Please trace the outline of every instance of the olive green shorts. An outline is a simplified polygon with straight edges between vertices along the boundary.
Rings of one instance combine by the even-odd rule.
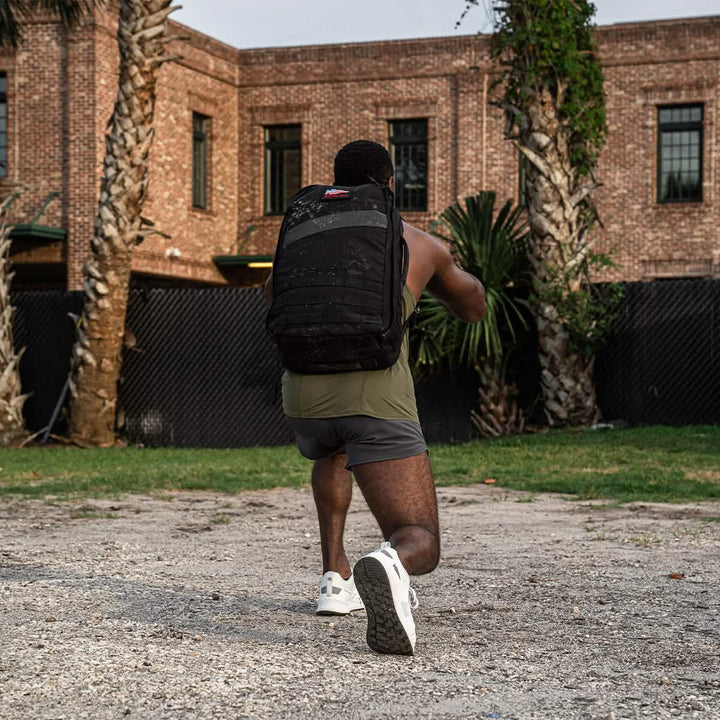
[[[296,437],[299,450],[304,457],[311,460],[318,460],[340,452],[346,452],[348,456],[347,468],[366,463],[400,459],[417,455],[427,451],[427,447],[419,423],[409,420],[396,420],[380,419],[362,415],[334,418],[299,418],[287,417],[288,422]]]

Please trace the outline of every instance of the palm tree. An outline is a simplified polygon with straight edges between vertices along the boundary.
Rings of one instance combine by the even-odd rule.
[[[487,314],[482,323],[471,325],[451,315],[439,301],[427,295],[421,299],[421,312],[417,327],[419,337],[416,350],[416,368],[427,366],[444,367],[451,372],[461,369],[475,369],[481,376],[480,407],[471,418],[482,435],[492,437],[516,433],[522,430],[524,419],[518,408],[516,386],[507,379],[508,352],[517,344],[519,331],[527,325],[520,302],[511,292],[511,288],[522,280],[527,270],[527,230],[522,218],[523,210],[508,200],[495,216],[496,193],[482,192],[465,199],[464,207],[457,203],[443,211],[439,224],[448,234],[434,233],[449,243],[456,261],[461,268],[481,279],[486,290]]]
[[[8,211],[16,196],[12,191],[12,184],[4,180],[0,186],[1,197],[0,202],[0,447],[24,443],[27,438],[23,415],[23,408],[26,397],[22,394],[19,370],[21,352],[16,352],[13,340],[13,325],[14,309],[10,302],[10,287],[13,275],[10,269],[9,253],[11,244],[10,233],[11,227],[7,222]]]
[[[28,437],[23,416],[23,408],[25,397],[22,393],[19,371],[20,353],[15,351],[12,324],[15,310],[10,303],[10,287],[12,279],[9,257],[11,228],[7,223],[7,214],[15,196],[17,185],[13,180],[4,180],[0,185],[0,446],[23,443]],[[3,0],[0,4],[0,50],[10,50],[18,47],[23,39],[22,22],[38,10],[55,11],[63,25],[68,27],[77,23],[84,14],[91,12],[94,6],[102,4],[102,0],[96,2],[89,0]]]
[[[85,300],[78,341],[73,350],[74,375],[71,387],[72,400],[70,422],[71,438],[82,445],[108,445],[114,443],[118,383],[133,250],[152,231],[144,228],[141,213],[147,195],[148,179],[148,156],[155,135],[153,127],[157,70],[172,57],[165,55],[168,15],[177,8],[171,6],[172,0],[121,0],[118,33],[120,56],[119,88],[107,138],[99,201],[92,244],[92,257],[84,266]]]
[[[599,154],[607,138],[604,80],[593,29],[594,4],[588,0],[493,0],[495,27],[490,54],[500,63],[501,96],[494,102],[505,111],[505,137],[515,143],[525,159],[533,284],[532,305],[538,332],[538,356],[541,368],[540,384],[549,425],[586,425],[594,422],[598,414],[593,377],[594,354],[602,339],[596,331],[599,324],[607,328],[613,314],[615,292],[606,299],[591,288],[591,269],[607,263],[607,258],[594,250],[596,237],[592,232],[599,219],[591,196],[599,186],[595,176]],[[582,306],[584,312],[572,312]]]

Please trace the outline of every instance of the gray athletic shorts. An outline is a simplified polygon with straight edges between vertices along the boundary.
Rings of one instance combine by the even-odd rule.
[[[342,451],[346,452],[348,456],[347,468],[366,463],[398,459],[414,456],[428,451],[419,423],[413,421],[379,419],[362,415],[334,418],[299,418],[287,417],[288,422],[296,437],[299,450],[304,457],[311,460],[318,460]]]

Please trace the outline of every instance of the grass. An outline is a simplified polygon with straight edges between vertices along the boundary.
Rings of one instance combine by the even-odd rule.
[[[580,499],[607,499],[617,502],[640,501],[673,502],[720,500],[720,426],[674,428],[650,427],[616,431],[551,432],[492,441],[433,446],[430,453],[438,485],[483,483],[492,478],[496,487],[531,491],[565,493]],[[89,450],[54,446],[19,449],[0,449],[0,497],[73,498],[120,496],[129,493],[161,494],[173,490],[206,490],[233,494],[244,490],[307,485],[310,466],[293,447],[220,450],[202,449],[141,449],[137,448]]]
[[[73,519],[99,518],[106,519],[112,519],[117,517],[117,514],[113,512],[104,511],[91,505],[86,504],[71,510],[69,516]]]
[[[441,484],[461,484],[483,482],[486,477],[496,479],[496,486],[529,491],[565,493],[584,499],[607,499],[619,502],[640,501],[673,502],[720,500],[720,426],[697,426],[680,428],[648,427],[619,431],[554,432],[503,439],[490,443],[439,447],[433,455],[433,465]]]

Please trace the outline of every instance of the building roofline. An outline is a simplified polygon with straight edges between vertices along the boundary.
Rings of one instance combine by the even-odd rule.
[[[352,42],[335,42],[300,45],[284,45],[262,46],[250,48],[238,48],[215,38],[178,21],[170,20],[170,24],[179,30],[179,34],[184,35],[190,34],[192,44],[201,45],[203,49],[225,60],[241,60],[245,56],[251,56],[259,53],[276,52],[305,52],[335,50],[351,48],[358,49],[369,46],[376,47],[385,45],[395,47],[406,45],[426,45],[448,42],[470,43],[474,41],[483,41],[491,38],[491,33],[479,33],[423,37]],[[604,36],[619,30],[625,31],[634,29],[661,28],[675,25],[696,24],[705,24],[709,21],[720,24],[720,14],[691,17],[665,18],[650,20],[621,22],[595,26],[596,30]]]
[[[181,42],[188,42],[195,47],[223,60],[237,64],[240,51],[235,47],[202,32],[192,27],[174,20],[170,18],[169,25],[171,32],[171,39],[177,39]]]
[[[696,24],[705,23],[709,21],[720,23],[720,14],[715,15],[710,15],[683,17],[663,18],[640,21],[624,21],[596,26],[596,29],[602,31],[611,31],[619,28],[624,29],[643,28],[648,26],[661,27],[670,25],[687,24]]]
[[[421,44],[433,44],[441,42],[453,41],[468,42],[475,40],[488,40],[492,33],[478,33],[469,34],[445,35],[415,38],[390,39],[353,42],[327,43],[287,46],[283,45],[237,49],[240,56],[262,52],[289,51],[299,52],[306,51],[347,48],[360,48],[364,46],[378,46],[385,45],[397,47],[402,45]],[[627,30],[636,28],[661,27],[689,24],[703,24],[709,21],[720,23],[720,14],[691,17],[684,17],[639,21],[620,22],[604,25],[597,25],[596,30],[604,34],[619,30]]]
[[[242,55],[262,52],[285,51],[293,51],[297,52],[319,50],[349,48],[361,48],[365,46],[375,47],[384,45],[393,46],[419,44],[432,44],[451,41],[468,41],[489,39],[491,35],[487,33],[470,34],[391,39],[348,42],[334,42],[314,44],[286,46],[282,45],[239,49],[238,52]]]

